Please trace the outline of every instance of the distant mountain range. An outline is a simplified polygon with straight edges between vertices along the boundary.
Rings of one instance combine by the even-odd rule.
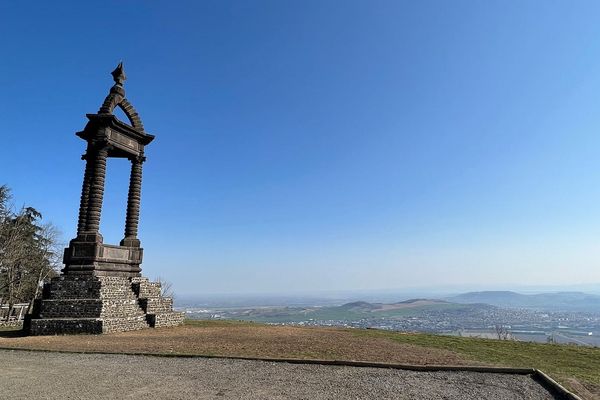
[[[504,308],[519,308],[540,310],[547,311],[593,312],[597,313],[600,312],[600,296],[579,292],[563,292],[532,294],[522,294],[510,291],[484,291],[480,292],[469,292],[446,298],[444,300],[455,303],[468,304],[486,304]]]

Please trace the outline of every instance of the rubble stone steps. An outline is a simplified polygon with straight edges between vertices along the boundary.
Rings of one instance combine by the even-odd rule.
[[[91,280],[89,276],[72,276],[64,275],[53,279],[44,289],[44,299],[96,299],[100,298],[107,299],[111,298],[116,299],[128,298],[135,299],[136,297],[132,290],[132,284],[127,278],[102,276],[92,278]]]
[[[95,334],[102,333],[102,322],[100,319],[92,318],[59,318],[55,319],[31,319],[30,324],[30,334],[37,335],[78,334],[76,333]]]
[[[147,316],[141,314],[141,316],[122,318],[102,318],[103,324],[103,333],[113,333],[127,331],[146,329],[150,326],[147,322]]]
[[[96,334],[136,330],[152,327],[163,327],[181,325],[185,314],[172,311],[173,299],[162,296],[160,282],[150,282],[147,278],[141,277],[130,278],[126,277],[83,275],[65,275],[54,278],[44,286],[42,298],[34,303],[33,313],[25,320],[31,335],[67,334],[80,333]]]
[[[96,299],[53,299],[45,300],[41,302],[39,314],[40,318],[89,318],[112,317],[144,316],[144,312],[139,307],[137,300],[133,299],[110,299],[106,300]]]
[[[168,312],[170,313],[152,314],[147,314],[147,321],[150,327],[154,328],[163,327],[168,327],[177,326],[183,324],[184,318],[185,316],[183,312]]]
[[[146,298],[161,297],[162,295],[161,282],[149,282],[148,278],[139,277],[141,278],[132,278],[131,281],[132,287],[134,292],[138,298]]]
[[[150,314],[168,313],[173,311],[171,298],[156,297],[152,298],[140,298],[138,301],[140,306],[144,311],[145,313]]]
[[[145,329],[149,327],[144,315],[140,316],[120,318],[57,318],[31,319],[31,330],[33,334],[38,335],[84,334],[94,334],[109,333]]]

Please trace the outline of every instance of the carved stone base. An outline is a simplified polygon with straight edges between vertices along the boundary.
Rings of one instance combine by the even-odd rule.
[[[137,330],[151,327],[174,326],[183,324],[184,314],[173,311],[171,298],[162,297],[160,282],[149,282],[148,278],[136,277],[106,276],[90,274],[63,274],[44,286],[42,299],[36,300],[32,314],[27,316],[24,327],[31,335],[80,334],[96,334]]]
[[[63,261],[66,266],[62,271],[66,274],[91,274],[99,276],[108,276],[137,277],[141,276],[141,270],[140,266],[143,256],[143,249],[139,247],[139,241],[135,243],[131,241],[126,243],[134,246],[119,246],[103,244],[101,236],[96,242],[86,235],[75,239],[71,241],[69,247],[65,249]]]

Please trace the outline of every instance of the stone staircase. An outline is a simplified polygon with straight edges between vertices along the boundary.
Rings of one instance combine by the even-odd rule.
[[[147,278],[139,277],[129,278],[125,277],[66,274],[54,278],[44,286],[42,299],[36,301],[31,315],[27,316],[24,325],[31,335],[44,335],[81,333],[96,334],[128,331],[156,327],[176,326],[183,323],[184,314],[173,311],[171,298],[162,297],[160,282],[150,282]]]
[[[137,278],[130,278],[133,291],[138,299],[138,303],[146,316],[146,320],[150,327],[166,327],[179,325],[183,323],[184,315],[183,313],[173,311],[173,299],[168,297],[163,297],[161,293],[161,286],[160,282],[150,282],[148,278],[141,277]]]

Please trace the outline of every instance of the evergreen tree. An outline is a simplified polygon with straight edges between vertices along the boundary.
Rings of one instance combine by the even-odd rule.
[[[60,250],[57,230],[50,224],[41,224],[42,214],[32,207],[23,207],[16,213],[10,203],[11,198],[9,189],[5,186],[0,186],[0,304],[8,304],[8,312],[5,317],[9,318],[16,303],[28,303],[32,304],[34,299],[40,295],[42,283],[55,275],[60,261]]]

